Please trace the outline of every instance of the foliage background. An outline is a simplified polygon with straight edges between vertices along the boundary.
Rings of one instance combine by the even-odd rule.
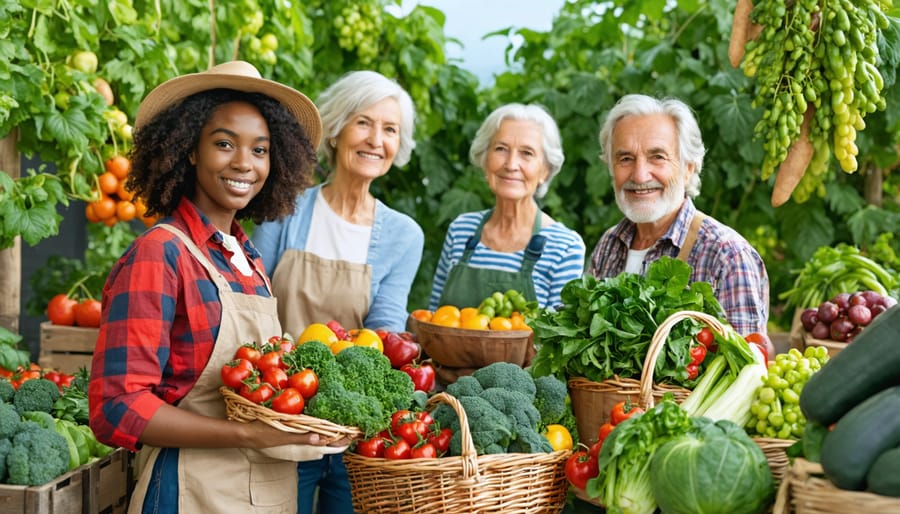
[[[597,131],[606,111],[623,94],[633,92],[679,97],[695,108],[708,150],[698,207],[738,230],[754,244],[766,261],[772,283],[773,321],[783,326],[787,315],[779,312],[778,294],[791,286],[793,274],[819,246],[846,242],[866,248],[881,234],[893,234],[900,226],[896,172],[900,134],[900,91],[894,79],[899,31],[896,19],[883,43],[885,60],[880,67],[886,79],[887,111],[867,116],[867,127],[860,135],[860,172],[848,176],[834,166],[819,194],[801,205],[792,201],[776,210],[770,204],[772,184],[758,179],[763,143],[753,139],[753,128],[762,113],[751,106],[756,84],[728,64],[727,49],[734,0],[619,0],[614,2],[566,1],[547,32],[517,30],[525,43],[507,51],[508,70],[498,75],[493,86],[481,88],[475,76],[445,57],[444,13],[421,4],[405,16],[397,16],[398,3],[387,0],[314,0],[295,5],[283,0],[239,0],[217,3],[198,0],[0,0],[0,137],[18,128],[20,153],[56,164],[57,173],[26,169],[16,186],[0,182],[0,230],[0,243],[19,233],[31,245],[54,234],[59,222],[56,204],[90,199],[92,185],[106,158],[129,144],[103,117],[111,109],[121,109],[131,120],[142,97],[157,84],[175,75],[203,70],[211,63],[240,58],[256,64],[264,76],[295,86],[314,99],[321,90],[349,69],[374,69],[398,80],[412,95],[418,109],[417,144],[411,163],[376,181],[372,191],[389,205],[413,216],[426,230],[425,254],[410,298],[409,309],[425,306],[445,229],[456,214],[488,206],[492,200],[480,172],[467,162],[468,144],[485,114],[504,102],[536,102],[545,105],[559,122],[567,161],[542,205],[546,212],[581,233],[590,249],[605,229],[620,219],[606,168],[598,159]],[[86,269],[110,266],[123,242],[134,236],[135,226],[91,227]],[[101,64],[95,75],[74,73],[65,62],[75,49],[95,51]],[[30,312],[41,312],[56,283],[74,280],[70,275],[49,279],[49,272],[34,281],[41,293],[31,298]],[[113,87],[117,103],[109,108],[84,83],[102,75]],[[60,91],[70,96],[65,108],[56,102]],[[500,29],[492,37],[510,36],[513,29]]]

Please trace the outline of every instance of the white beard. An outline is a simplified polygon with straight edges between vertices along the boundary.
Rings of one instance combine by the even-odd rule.
[[[629,181],[615,191],[616,203],[625,216],[634,223],[653,223],[680,207],[685,197],[685,184],[682,176],[676,175],[667,186],[663,188],[661,198],[656,199],[643,200],[625,196],[626,189],[635,189],[663,187],[657,180],[643,184],[639,184]]]

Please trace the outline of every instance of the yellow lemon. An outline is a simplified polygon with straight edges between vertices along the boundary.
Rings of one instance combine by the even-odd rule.
[[[296,342],[299,345],[311,341],[319,341],[329,346],[338,341],[336,334],[327,325],[320,323],[312,323],[305,328],[298,338]]]
[[[545,435],[554,451],[567,450],[573,450],[573,439],[570,432],[565,426],[558,424],[549,424],[546,429]]]

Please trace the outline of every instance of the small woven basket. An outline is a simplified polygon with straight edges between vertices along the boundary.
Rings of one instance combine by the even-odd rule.
[[[790,461],[786,453],[787,448],[795,444],[798,440],[760,437],[754,437],[753,440],[762,450],[767,460],[774,479],[777,482],[783,480],[789,466]]]
[[[620,401],[637,398],[637,403],[643,408],[651,407],[667,393],[672,393],[679,404],[690,394],[691,390],[677,386],[653,383],[653,374],[656,361],[664,346],[670,331],[678,323],[686,319],[693,319],[709,326],[711,330],[721,334],[727,329],[716,317],[697,311],[681,311],[671,315],[659,325],[652,338],[644,362],[641,380],[615,377],[599,382],[592,381],[582,377],[574,377],[568,380],[568,384],[580,440],[590,446],[597,442],[597,430],[607,419],[611,408]]]
[[[797,457],[788,468],[779,488],[772,514],[843,514],[856,513],[900,513],[900,498],[889,497],[861,491],[850,491],[837,488],[825,475],[820,465]]]
[[[530,454],[518,453],[477,455],[468,426],[466,413],[457,399],[446,393],[438,393],[430,398],[426,406],[429,410],[441,402],[450,405],[459,416],[462,441],[462,455],[432,459],[397,460],[365,457],[351,452],[343,453],[351,487],[353,506],[356,512],[365,514],[410,513],[492,513],[559,513],[566,501],[568,483],[565,477],[565,461],[572,454],[570,450]]]
[[[261,421],[279,430],[296,433],[317,433],[330,442],[344,438],[355,439],[362,437],[363,433],[359,428],[340,425],[323,419],[301,414],[295,415],[280,413],[268,408],[250,401],[236,393],[227,387],[221,386],[220,391],[225,400],[227,417],[232,420],[247,423],[254,421]]]

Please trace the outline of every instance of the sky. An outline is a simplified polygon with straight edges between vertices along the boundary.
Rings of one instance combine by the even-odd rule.
[[[450,38],[458,39],[464,47],[449,43],[447,50],[448,58],[461,58],[463,62],[462,66],[477,75],[484,86],[492,83],[494,74],[505,69],[504,58],[504,51],[509,42],[507,37],[495,36],[482,41],[484,35],[502,28],[512,27],[546,31],[551,28],[553,18],[566,0],[404,0],[403,5],[404,11],[413,9],[416,4],[420,3],[438,8],[446,15],[445,34]]]

